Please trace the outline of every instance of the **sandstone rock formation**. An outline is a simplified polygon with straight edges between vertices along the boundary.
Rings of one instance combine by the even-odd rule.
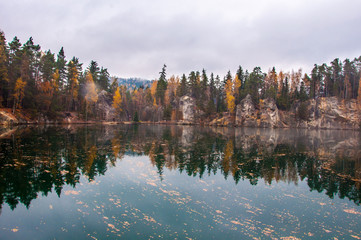
[[[280,118],[279,111],[277,106],[275,100],[271,98],[268,98],[260,102],[260,116],[259,127],[266,127],[270,128],[281,127],[285,127]]]
[[[297,118],[298,110],[299,112],[300,103],[296,103],[290,111],[280,111],[277,107],[276,103],[274,99],[270,99],[260,100],[259,108],[258,110],[252,101],[251,96],[247,95],[237,107],[236,114],[236,126],[253,127],[258,127],[277,128],[281,127],[319,129],[360,129],[361,125],[361,112],[358,108],[356,100],[349,100],[347,101],[336,98],[338,97],[319,98],[316,100],[312,99],[305,102],[306,106],[306,112],[307,116],[304,120]]]
[[[180,100],[180,109],[182,113],[183,119],[184,122],[188,122],[190,123],[194,122],[195,118],[195,102],[193,98],[188,96],[182,96]]]
[[[98,95],[98,100],[96,104],[96,113],[98,114],[98,118],[102,120],[108,121],[112,121],[116,119],[117,116],[116,115],[115,110],[112,105],[112,100],[113,102],[112,96],[108,93],[106,91],[102,90]]]
[[[346,101],[342,99],[338,99],[337,97],[331,97],[325,98],[323,97],[316,100],[312,99],[306,102],[308,118],[307,120],[298,120],[295,125],[292,121],[289,123],[290,127],[296,127],[316,129],[360,129],[361,117],[361,113],[357,107],[357,103],[354,99]],[[297,112],[299,106],[296,106],[295,112]]]
[[[249,94],[239,103],[241,104],[237,105],[236,112],[236,125],[240,126],[251,127],[256,127],[257,125],[257,115],[256,111],[255,106],[250,95]]]

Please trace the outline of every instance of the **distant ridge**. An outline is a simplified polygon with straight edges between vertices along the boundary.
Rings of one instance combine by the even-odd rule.
[[[120,86],[122,85],[127,87],[127,89],[135,89],[140,87],[143,86],[144,88],[151,87],[151,85],[153,81],[145,79],[137,78],[118,78],[118,85]]]

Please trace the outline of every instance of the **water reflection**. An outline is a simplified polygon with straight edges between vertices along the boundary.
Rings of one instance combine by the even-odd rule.
[[[54,190],[60,198],[64,184],[76,187],[82,174],[92,181],[99,175],[106,174],[107,169],[113,166],[126,155],[148,155],[152,165],[156,168],[161,179],[165,168],[201,178],[206,174],[223,174],[224,178],[229,180],[233,179],[235,183],[246,180],[255,186],[262,178],[268,185],[280,181],[296,184],[300,181],[306,181],[311,191],[323,192],[331,198],[337,197],[348,198],[359,206],[361,197],[361,158],[360,137],[358,132],[292,130],[276,129],[241,129],[164,126],[127,125],[123,126],[79,126],[57,127],[29,127],[0,132],[0,207],[6,202],[13,210],[20,202],[28,208],[32,200],[37,198],[39,194],[46,195]]]

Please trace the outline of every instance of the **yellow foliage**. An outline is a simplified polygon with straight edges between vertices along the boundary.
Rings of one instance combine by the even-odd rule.
[[[155,97],[157,86],[158,81],[155,80],[155,82],[154,80],[151,86],[151,94],[154,98]]]
[[[234,81],[234,92],[235,90],[236,94],[241,86],[241,81],[239,79],[237,73]]]
[[[14,90],[14,94],[13,94],[15,101],[15,108],[21,108],[21,105],[20,105],[25,95],[24,89],[25,91],[26,82],[22,80],[21,76],[20,78],[17,79]]]
[[[92,75],[88,72],[86,76],[87,92],[86,96],[85,97],[86,101],[91,103],[95,103],[98,99],[98,97],[95,84],[93,80]]]
[[[233,86],[232,80],[229,79],[226,83],[225,87],[226,95],[226,99],[227,107],[230,113],[232,114],[234,112],[235,106],[235,100]]]
[[[90,171],[95,159],[97,155],[97,148],[95,145],[91,147],[90,148],[87,153],[87,158],[85,164],[85,170],[87,174],[90,174]]]
[[[229,140],[226,145],[226,147],[224,153],[224,158],[222,163],[223,169],[225,173],[228,173],[230,169],[230,167],[234,153],[234,145],[232,140]]]
[[[59,71],[57,68],[53,75],[52,81],[53,89],[57,92],[59,89],[59,82],[60,76]]]
[[[70,68],[70,72],[72,73],[69,80],[70,82],[70,87],[71,95],[75,100],[78,96],[78,90],[79,86],[78,79],[78,73],[75,65],[73,63],[72,66]]]
[[[120,91],[120,87],[117,87],[117,89],[114,94],[113,99],[113,106],[115,110],[119,113],[122,112],[121,103],[122,105],[122,99]]]

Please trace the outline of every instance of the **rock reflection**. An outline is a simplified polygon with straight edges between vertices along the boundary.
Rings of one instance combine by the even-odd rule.
[[[184,126],[147,126],[143,125],[109,126],[98,126],[40,127],[19,128],[8,131],[1,130],[0,147],[0,205],[7,203],[13,210],[20,202],[29,208],[32,200],[37,198],[39,194],[46,195],[54,190],[60,198],[64,184],[76,187],[82,174],[91,182],[99,175],[104,175],[109,167],[113,167],[126,155],[148,155],[152,165],[156,167],[160,178],[164,179],[164,169],[174,170],[201,178],[206,174],[223,174],[224,178],[234,180],[236,184],[240,181],[247,180],[255,186],[261,178],[268,184],[281,181],[297,184],[301,181],[306,181],[310,189],[325,193],[331,198],[337,197],[347,198],[359,205],[361,197],[361,159],[360,136],[358,132],[335,131],[322,131],[271,129],[253,129],[207,128]]]

